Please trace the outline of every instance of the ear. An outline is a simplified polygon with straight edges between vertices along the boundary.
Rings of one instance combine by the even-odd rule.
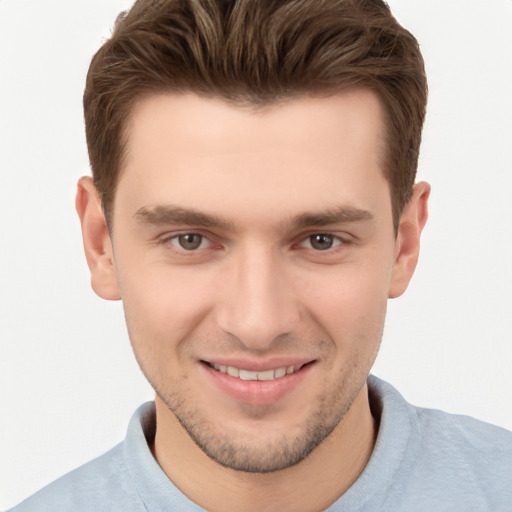
[[[81,223],[84,248],[87,261],[91,274],[91,285],[97,295],[108,300],[116,300],[120,298],[114,264],[112,244],[98,194],[91,177],[85,176],[80,179],[77,186],[76,203],[76,208]]]
[[[395,258],[389,292],[389,298],[397,298],[405,292],[415,270],[419,255],[420,243],[420,236],[428,217],[428,200],[430,193],[430,184],[421,182],[414,185],[413,194],[410,200],[406,205],[401,216],[396,242]]]

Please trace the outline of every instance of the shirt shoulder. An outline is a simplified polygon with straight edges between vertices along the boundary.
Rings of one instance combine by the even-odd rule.
[[[431,440],[434,435],[438,443],[443,442],[453,446],[455,451],[482,458],[487,458],[491,464],[502,458],[510,464],[512,461],[509,457],[512,453],[512,432],[505,429],[468,416],[447,413],[436,409],[429,409],[411,406],[412,410],[417,417],[424,439]]]
[[[182,494],[161,469],[151,452],[150,445],[154,437],[156,429],[155,407],[153,402],[147,402],[137,409],[130,420],[124,441],[105,454],[67,474],[36,493],[12,509],[7,512],[130,512],[165,511],[169,510],[184,512],[201,511],[202,509]]]
[[[512,502],[512,432],[467,416],[450,414],[439,410],[417,407],[410,404],[389,384],[372,377],[370,383],[376,405],[381,411],[381,425],[376,448],[379,460],[389,468],[387,485],[380,488],[380,510],[452,511],[508,511]],[[380,467],[379,474],[386,472]]]
[[[416,463],[422,472],[439,475],[437,485],[457,485],[461,494],[471,498],[475,506],[480,501],[480,510],[505,510],[512,505],[512,432],[494,425],[466,416],[450,414],[436,410],[412,407],[418,419],[420,460]]]
[[[7,512],[80,512],[84,511],[135,512],[144,511],[145,509],[132,482],[129,470],[125,463],[122,442],[108,452],[63,476],[37,492]]]

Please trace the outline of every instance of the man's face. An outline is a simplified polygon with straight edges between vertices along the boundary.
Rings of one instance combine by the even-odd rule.
[[[233,469],[263,472],[284,468],[301,460],[336,427],[354,401],[365,399],[367,377],[379,347],[396,254],[389,186],[383,175],[383,113],[377,97],[368,91],[353,91],[326,98],[301,98],[259,110],[231,106],[221,101],[189,95],[161,95],[142,100],[136,107],[128,125],[128,148],[115,199],[113,222],[113,258],[119,291],[123,301],[131,342],[142,370],[157,392],[157,410],[172,411],[196,443],[213,459]]]

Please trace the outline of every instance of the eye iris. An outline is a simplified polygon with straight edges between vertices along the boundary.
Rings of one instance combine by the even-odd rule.
[[[179,236],[178,240],[180,245],[184,249],[189,250],[193,250],[198,248],[201,244],[203,236],[196,234],[184,234]]]
[[[310,237],[310,241],[311,245],[314,249],[321,250],[325,250],[330,249],[333,245],[333,236],[325,234],[315,234]]]

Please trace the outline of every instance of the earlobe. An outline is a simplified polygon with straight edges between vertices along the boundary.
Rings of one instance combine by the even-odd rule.
[[[104,214],[102,210],[98,194],[91,177],[85,176],[80,179],[77,186],[76,203],[76,209],[81,222],[83,243],[87,261],[91,274],[91,285],[97,295],[108,300],[116,300],[120,298],[114,264],[112,245]]]
[[[430,193],[430,184],[423,182],[415,184],[412,197],[403,210],[400,221],[396,244],[396,252],[389,292],[389,298],[395,298],[401,295],[405,292],[415,270],[419,255],[421,233],[428,217],[428,200]]]

